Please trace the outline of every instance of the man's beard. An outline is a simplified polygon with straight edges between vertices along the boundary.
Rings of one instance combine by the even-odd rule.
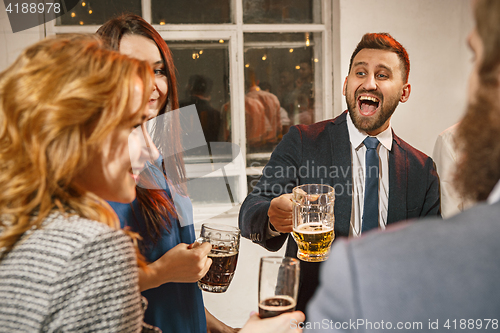
[[[346,94],[346,101],[349,113],[356,128],[365,132],[371,132],[376,130],[383,126],[390,117],[391,117],[399,103],[400,96],[398,96],[385,100],[383,95],[381,94],[364,90],[360,90],[354,94],[354,101],[350,95],[351,94]],[[359,94],[368,93],[377,97],[381,106],[377,114],[369,117],[362,116],[359,111],[355,111],[357,107]]]
[[[498,98],[498,87],[493,90],[483,89],[477,94],[476,103],[469,104],[467,111],[459,126],[457,134],[457,144],[461,158],[459,160],[455,176],[455,184],[459,192],[466,198],[478,201],[486,200],[493,188],[500,178],[500,142],[499,138],[500,128],[500,104]]]

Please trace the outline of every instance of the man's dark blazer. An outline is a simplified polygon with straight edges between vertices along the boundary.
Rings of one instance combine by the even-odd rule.
[[[335,187],[335,204],[334,208],[335,222],[334,228],[336,237],[349,237],[352,202],[352,175],[351,148],[346,119],[347,111],[336,118],[311,125],[303,125],[293,126],[274,151],[258,183],[242,204],[239,215],[239,226],[243,236],[271,251],[278,251],[289,236],[286,256],[297,257],[297,246],[291,235],[285,234],[265,240],[268,224],[268,210],[272,199],[286,193],[291,193],[293,188],[298,185],[323,183]],[[439,180],[432,159],[409,145],[393,133],[393,144],[389,156],[389,197],[387,223],[391,223],[424,216],[440,216]],[[314,292],[318,283],[318,272],[320,264],[301,261],[301,283],[297,309],[304,311],[307,302]]]

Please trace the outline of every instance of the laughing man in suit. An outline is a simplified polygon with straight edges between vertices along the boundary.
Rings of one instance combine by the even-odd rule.
[[[304,184],[324,183],[335,188],[335,237],[357,236],[372,228],[385,229],[387,224],[410,218],[440,215],[439,183],[432,159],[403,141],[392,131],[390,119],[398,104],[408,101],[411,89],[408,79],[410,66],[407,52],[401,44],[387,33],[370,33],[363,36],[350,60],[349,73],[344,82],[343,93],[346,97],[348,110],[336,118],[310,125],[293,126],[274,151],[259,182],[245,200],[240,210],[239,223],[242,235],[272,251],[276,251],[282,247],[292,230],[292,211],[291,194],[293,187]],[[367,137],[376,138],[375,145],[379,161],[377,176],[378,194],[365,197],[365,156],[367,149],[364,142]],[[304,310],[318,283],[318,270],[321,263],[301,262],[301,281],[297,309]],[[287,245],[286,256],[297,257],[297,244],[291,238]],[[365,215],[365,200],[370,198],[377,207]]]

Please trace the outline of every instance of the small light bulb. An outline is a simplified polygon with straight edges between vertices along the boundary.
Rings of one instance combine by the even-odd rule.
[[[294,68],[298,70],[299,68],[300,70],[300,66],[298,65]]]
[[[165,21],[160,21],[160,25],[165,25]]]
[[[82,6],[85,7],[86,5],[86,3],[84,2],[82,2]]]
[[[294,49],[292,48],[288,50],[290,51],[288,52],[293,53]]]
[[[314,60],[315,63],[319,62],[319,60],[320,59],[316,58]]]
[[[263,62],[264,61],[268,58],[267,57],[265,54],[262,58]]]
[[[84,25],[84,22],[82,21],[79,22],[80,25]]]
[[[250,64],[246,63],[248,64],[245,64],[245,67],[248,68],[250,67]]]
[[[89,14],[92,14],[94,12],[91,10],[89,10]]]
[[[76,15],[73,11],[71,14],[71,17],[73,17],[73,19]]]
[[[203,50],[200,50],[199,53],[200,55],[203,54]]]
[[[219,43],[223,44],[221,43],[224,43],[224,41],[225,40],[221,39],[220,38]]]

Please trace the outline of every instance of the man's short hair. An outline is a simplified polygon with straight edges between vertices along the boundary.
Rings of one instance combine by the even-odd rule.
[[[403,75],[403,81],[407,84],[410,70],[410,65],[408,53],[404,47],[388,33],[368,33],[364,35],[354,51],[350,59],[349,72],[350,73],[353,61],[356,55],[363,49],[375,49],[389,51],[396,53],[400,61]]]

